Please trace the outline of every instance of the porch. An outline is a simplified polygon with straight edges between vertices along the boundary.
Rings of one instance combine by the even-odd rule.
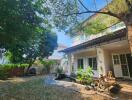
[[[69,74],[74,72],[75,74],[80,67],[84,69],[84,70],[89,66],[93,68],[94,73],[94,77],[99,77],[100,74],[106,75],[108,71],[112,71],[114,76],[118,78],[126,78],[131,79],[132,75],[132,58],[130,54],[130,50],[129,48],[128,41],[126,40],[120,40],[122,41],[111,42],[113,43],[104,44],[97,46],[80,50],[77,50],[71,53],[68,53],[68,67],[69,65],[68,72]]]

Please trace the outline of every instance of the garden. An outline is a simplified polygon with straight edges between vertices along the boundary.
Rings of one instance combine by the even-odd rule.
[[[107,100],[118,99],[131,99],[131,84],[124,84],[130,88],[130,95],[122,93],[123,86],[114,78],[111,72],[104,76],[100,74],[100,78],[94,78],[93,75],[94,74],[92,68],[89,66],[86,70],[78,69],[76,74],[71,72],[71,75],[67,75],[65,71],[59,65],[55,69],[54,66],[59,64],[53,60],[48,58],[55,52],[59,45],[59,39],[62,39],[62,43],[70,41],[63,39],[63,35],[66,34],[71,38],[77,35],[77,32],[81,33],[82,31],[87,36],[94,35],[104,31],[107,28],[119,22],[123,22],[126,27],[127,32],[126,36],[128,41],[128,45],[130,48],[130,52],[132,52],[132,36],[131,32],[132,26],[132,0],[106,0],[99,2],[96,0],[33,0],[0,0],[0,100],[93,100],[97,99],[102,100],[109,99]],[[99,17],[86,23],[86,29],[82,24],[82,22],[91,17],[95,15],[99,14]],[[85,6],[88,5],[88,7]],[[66,53],[69,54],[69,52]]]

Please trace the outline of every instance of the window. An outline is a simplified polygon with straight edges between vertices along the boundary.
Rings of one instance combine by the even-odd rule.
[[[97,70],[97,61],[96,57],[92,57],[94,58],[88,58],[88,65],[94,69],[92,70]]]
[[[113,58],[114,64],[120,64],[119,57],[118,55],[113,55]]]
[[[125,54],[121,54],[120,57],[121,64],[127,64],[126,57],[126,55]]]
[[[78,68],[82,68],[83,70],[83,59],[78,59]]]

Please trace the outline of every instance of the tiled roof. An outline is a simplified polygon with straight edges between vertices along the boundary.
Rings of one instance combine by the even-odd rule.
[[[126,29],[121,29],[123,30],[119,30],[113,33],[102,36],[89,41],[87,41],[83,43],[70,47],[60,51],[61,52],[67,52],[65,53],[69,52],[72,52],[78,50],[83,49],[94,46],[99,45],[101,45],[103,43],[108,42],[119,39],[126,38]]]

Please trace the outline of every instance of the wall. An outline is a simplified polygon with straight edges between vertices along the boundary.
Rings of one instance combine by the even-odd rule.
[[[126,28],[125,24],[123,22],[119,22],[121,23],[118,23],[114,25],[109,28],[108,28],[105,30],[97,34],[90,34],[82,32],[79,31],[76,36],[73,37],[72,40],[73,41],[72,46],[85,42],[96,38],[100,37],[109,33],[113,32]]]
[[[86,69],[88,66],[88,57],[96,57],[97,56],[96,53],[96,49],[93,49],[93,51],[87,51],[78,53],[80,52],[76,53],[74,53],[73,57],[74,55],[74,73],[76,73],[78,69],[77,66],[77,60],[81,58],[82,58],[84,62],[83,61],[84,65],[84,69]],[[94,77],[98,77],[99,75],[97,70],[94,70]]]

